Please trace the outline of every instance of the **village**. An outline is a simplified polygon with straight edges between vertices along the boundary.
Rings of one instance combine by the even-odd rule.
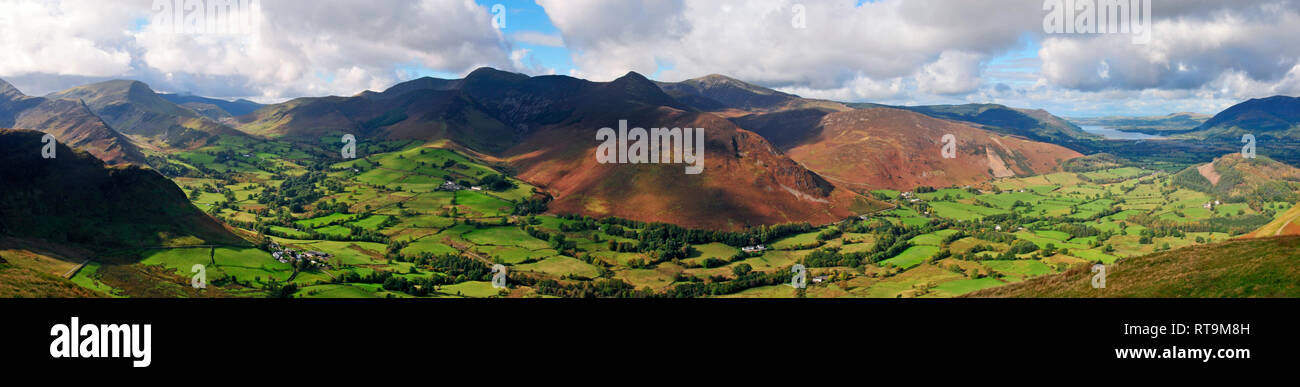
[[[331,268],[329,262],[331,255],[327,253],[318,251],[298,251],[291,248],[284,247],[275,242],[270,242],[269,247],[272,258],[282,263],[287,263],[298,267],[322,270]]]

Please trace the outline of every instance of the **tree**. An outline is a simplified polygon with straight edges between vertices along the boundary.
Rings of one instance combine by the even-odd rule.
[[[733,273],[737,277],[741,277],[751,272],[753,270],[750,264],[742,263],[732,268]]]

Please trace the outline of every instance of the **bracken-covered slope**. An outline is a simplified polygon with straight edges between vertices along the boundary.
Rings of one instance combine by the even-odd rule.
[[[1044,276],[1009,285],[974,292],[964,297],[1045,297],[1064,298],[1097,297],[1156,298],[1300,297],[1300,237],[1278,237],[1263,239],[1233,240],[1217,244],[1196,246],[1138,257],[1123,259],[1112,265],[1107,265],[1105,288],[1093,288],[1091,282],[1094,275],[1089,266],[1084,265],[1060,274]]]
[[[186,149],[209,144],[219,136],[245,136],[245,134],[201,115],[190,109],[180,106],[161,97],[145,84],[138,81],[115,80],[81,86],[51,94],[46,98],[80,100],[113,128],[124,134],[137,137],[161,147]]]
[[[59,144],[52,159],[42,158],[42,134],[35,131],[2,129],[0,135],[0,176],[5,188],[0,191],[0,237],[40,240],[96,248],[113,248],[212,243],[245,244],[217,221],[193,206],[176,185],[158,173],[132,165],[121,167],[108,167],[101,161],[84,152]]]
[[[315,138],[332,133],[353,133],[360,139],[390,139],[451,140],[513,169],[520,178],[546,189],[556,197],[550,207],[553,212],[622,217],[636,220],[668,222],[685,226],[725,229],[795,221],[829,223],[863,212],[882,208],[884,204],[837,187],[791,160],[761,137],[716,115],[698,112],[663,92],[657,84],[634,72],[611,82],[593,82],[565,76],[535,77],[483,68],[459,80],[422,79],[398,85],[382,93],[365,93],[352,97],[305,98],[263,108],[241,119],[240,128],[252,133],[293,138]],[[685,175],[683,164],[597,164],[595,133],[602,127],[617,128],[619,120],[627,120],[631,127],[700,127],[706,130],[705,172],[699,175]]]
[[[1064,161],[1081,155],[1075,151],[1059,146],[991,132],[963,123],[939,119],[906,110],[890,108],[871,108],[835,113],[825,116],[814,131],[816,135],[789,150],[790,157],[839,185],[859,190],[887,188],[894,189],[910,189],[920,186],[957,186],[977,184],[996,178],[1038,174],[1053,171]],[[943,136],[953,134],[955,141],[955,158],[943,158]]]
[[[1261,238],[1277,236],[1300,236],[1300,204],[1297,205],[1288,210],[1277,217],[1271,222],[1252,232],[1242,236],[1242,238]]]
[[[27,96],[6,82],[0,79],[0,127],[7,127],[37,130],[53,135],[57,141],[89,152],[107,163],[114,164],[132,163],[142,164],[146,161],[138,147],[127,138],[113,129],[79,101],[64,99],[52,99]]]

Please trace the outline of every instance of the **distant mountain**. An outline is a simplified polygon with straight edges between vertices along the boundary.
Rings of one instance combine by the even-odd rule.
[[[165,99],[160,96],[142,82],[125,80],[115,80],[77,87],[51,94],[47,98],[80,100],[107,123],[121,133],[146,139],[155,145],[176,148],[190,148],[207,144],[213,141],[219,136],[244,136],[245,134]]]
[[[1100,137],[1086,132],[1077,126],[1062,118],[1055,116],[1044,110],[1013,108],[996,104],[965,104],[960,105],[896,106],[888,106],[917,112],[938,118],[968,122],[999,133],[1024,137],[1032,140],[1067,145],[1081,140],[1092,139],[1100,139]],[[860,108],[879,107],[888,105],[868,104],[849,104],[849,106]]]
[[[63,144],[56,145],[56,158],[46,159],[40,155],[42,133],[34,130],[0,130],[0,174],[5,186],[0,192],[0,237],[39,240],[99,249],[157,246],[174,244],[231,243],[246,244],[217,221],[192,205],[180,188],[157,172],[136,166],[110,167],[85,152],[75,151]]]
[[[910,189],[920,186],[959,186],[977,184],[997,178],[1039,174],[1056,170],[1063,161],[1082,155],[1062,146],[1032,141],[994,132],[962,122],[939,119],[909,110],[880,107],[840,112],[826,115],[813,131],[814,135],[804,139],[787,151],[791,158],[842,186],[863,190],[883,188]],[[943,137],[949,134],[955,137],[955,158],[943,158]]]
[[[1122,259],[1116,264],[1107,266],[1105,289],[1092,288],[1091,281],[1094,275],[1087,264],[1059,274],[1036,277],[1025,281],[970,293],[962,297],[1039,297],[1060,298],[1093,297],[1155,298],[1300,297],[1300,272],[1294,269],[1300,265],[1300,237],[1282,237],[1278,238],[1234,240],[1216,244],[1189,247],[1144,256]]]
[[[1145,133],[1155,135],[1163,135],[1179,133],[1194,130],[1212,117],[1209,115],[1184,112],[1158,116],[1135,117],[1125,116],[1092,117],[1080,118],[1069,118],[1070,122],[1078,125],[1103,126],[1121,131]]]
[[[365,93],[352,97],[304,98],[265,107],[241,119],[241,130],[271,136],[313,138],[343,132],[356,134],[358,138],[451,140],[488,159],[508,166],[522,179],[544,188],[556,197],[549,207],[555,212],[669,222],[686,226],[725,229],[795,221],[826,223],[884,206],[884,204],[840,188],[795,163],[760,136],[739,128],[719,116],[692,109],[638,73],[630,73],[611,82],[593,82],[565,76],[530,76],[482,68],[459,80],[421,79],[398,85],[382,93]],[[620,120],[627,120],[632,127],[705,127],[705,172],[699,175],[685,175],[683,164],[597,164],[595,132],[604,127],[617,128]]]
[[[217,121],[237,116],[248,114],[262,107],[264,105],[243,99],[233,101],[189,95],[160,93],[159,97],[176,104],[190,109],[210,119]]]
[[[38,130],[51,134],[60,142],[76,148],[84,149],[106,162],[112,164],[134,163],[145,164],[145,158],[139,148],[127,138],[113,129],[79,101],[64,99],[53,99],[27,96],[6,82],[0,79],[0,128],[14,128]]]
[[[1197,127],[1190,135],[1199,138],[1206,138],[1239,141],[1244,134],[1252,134],[1259,138],[1284,138],[1293,140],[1300,139],[1300,97],[1274,96],[1261,99],[1253,99],[1233,106],[1221,112]]]

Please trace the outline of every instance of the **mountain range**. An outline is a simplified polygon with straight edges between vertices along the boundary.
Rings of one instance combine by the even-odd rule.
[[[864,194],[875,189],[907,190],[919,186],[958,186],[982,184],[997,178],[1052,172],[1064,161],[1081,156],[1098,137],[1046,111],[989,104],[900,106],[808,99],[716,74],[680,82],[654,82],[635,72],[605,83],[564,76],[530,76],[482,67],[461,79],[422,78],[351,96],[309,97],[266,106],[245,100],[227,101],[190,95],[157,93],[141,81],[117,80],[76,87],[41,97],[29,97],[0,81],[0,126],[41,129],[112,164],[145,164],[145,152],[169,152],[206,146],[225,136],[319,142],[324,137],[352,134],[363,141],[450,141],[476,156],[497,164],[553,195],[552,211],[670,222],[684,225],[736,229],[762,224],[802,221],[824,223],[887,206]],[[707,172],[701,176],[682,176],[680,166],[654,164],[632,165],[598,164],[594,157],[596,130],[625,121],[640,127],[706,127]],[[1296,123],[1293,97],[1246,101],[1206,121],[1197,131],[1212,133],[1239,131],[1244,126],[1269,133],[1284,133]],[[953,134],[956,158],[943,157],[944,136]]]

